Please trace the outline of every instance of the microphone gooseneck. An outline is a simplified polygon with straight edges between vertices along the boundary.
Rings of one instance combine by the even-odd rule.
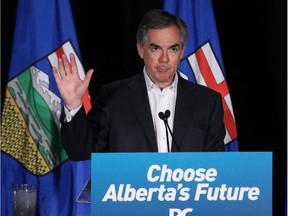
[[[159,112],[159,113],[158,115],[161,120],[163,120],[165,127],[166,135],[167,147],[167,151],[170,152],[169,143],[168,129],[167,126],[168,122],[167,119],[169,117],[170,116],[170,111],[169,112],[169,113],[167,112],[167,111],[166,109],[165,114],[163,112]],[[169,115],[168,117],[167,117],[167,113],[168,114],[169,114]]]
[[[169,143],[168,130],[172,138],[172,143],[174,142],[175,145],[177,149],[178,152],[179,150],[179,148],[176,142],[172,132],[169,126],[168,122],[168,118],[169,118],[171,113],[170,110],[166,110],[165,113],[161,112],[158,113],[159,118],[162,120],[163,120],[165,126],[166,132],[167,144],[167,148],[168,152],[172,152],[170,150]]]

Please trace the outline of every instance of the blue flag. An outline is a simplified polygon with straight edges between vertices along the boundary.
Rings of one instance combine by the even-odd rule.
[[[227,151],[238,151],[238,145],[236,123],[229,91],[225,78],[225,72],[220,47],[216,25],[212,4],[211,0],[164,0],[164,9],[182,18],[188,26],[189,31],[189,35],[185,52],[179,67],[180,72],[184,74],[190,81],[195,82],[213,89],[221,93],[224,111],[224,121],[226,129],[225,146]]]
[[[1,135],[1,215],[13,216],[13,183],[36,183],[38,191],[37,196],[37,215],[53,216],[58,215],[77,215],[89,213],[89,209],[76,201],[77,196],[85,183],[90,177],[90,160],[78,162],[69,161],[67,155],[61,145],[59,133],[61,126],[59,120],[63,102],[58,91],[52,72],[52,66],[57,67],[57,60],[59,55],[73,53],[75,54],[80,77],[84,77],[84,70],[80,62],[80,54],[69,0],[50,0],[46,1],[32,0],[19,0],[18,4],[12,53],[2,114]],[[84,106],[87,112],[91,106],[89,98],[89,91],[83,99]]]

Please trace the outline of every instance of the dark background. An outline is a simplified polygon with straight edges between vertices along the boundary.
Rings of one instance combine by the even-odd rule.
[[[284,210],[287,205],[287,97],[287,0],[271,0],[253,1],[249,0],[235,1],[214,0],[213,3],[226,74],[226,79],[230,90],[237,127],[240,151],[273,151],[273,215],[278,216],[284,215]],[[154,7],[162,8],[162,0],[134,0],[100,1],[71,0],[74,17],[81,53],[83,65],[86,71],[91,68],[96,69],[89,88],[92,100],[95,96],[97,87],[101,84],[127,77],[136,73],[143,65],[136,51],[136,45],[135,34],[138,21],[147,10]],[[3,102],[4,88],[7,82],[7,76],[10,58],[17,2],[16,0],[2,0],[1,5],[1,103]]]

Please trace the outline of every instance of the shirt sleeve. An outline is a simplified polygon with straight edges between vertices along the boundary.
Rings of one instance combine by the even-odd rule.
[[[70,110],[64,105],[65,118],[64,122],[66,119],[66,122],[70,122],[72,119],[81,108],[82,106],[82,102],[79,106],[71,110]]]

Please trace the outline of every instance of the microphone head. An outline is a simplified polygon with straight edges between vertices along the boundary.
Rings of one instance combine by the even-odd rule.
[[[164,120],[166,115],[162,112],[159,112],[158,115],[161,120]]]
[[[170,110],[166,110],[165,113],[165,117],[168,118],[170,117]]]

